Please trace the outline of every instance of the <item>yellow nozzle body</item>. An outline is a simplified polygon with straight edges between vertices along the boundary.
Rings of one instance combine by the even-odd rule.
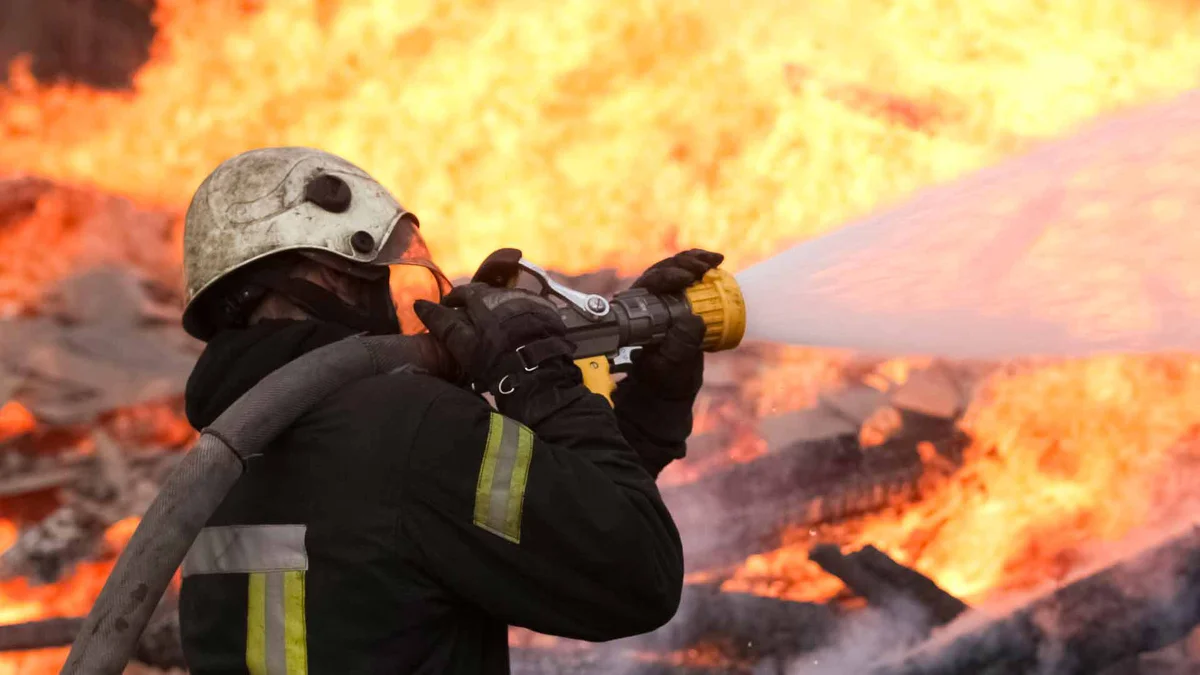
[[[712,352],[733,349],[739,345],[744,335],[746,326],[746,311],[744,299],[739,286],[734,276],[725,270],[718,268],[709,271],[702,280],[687,289],[685,295],[693,313],[703,320],[707,328],[703,343],[703,350]]]

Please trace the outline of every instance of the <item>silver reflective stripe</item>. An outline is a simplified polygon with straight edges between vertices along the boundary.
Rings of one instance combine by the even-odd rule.
[[[275,572],[266,575],[265,602],[265,655],[268,675],[287,675],[285,640],[284,576],[282,572]]]
[[[489,502],[488,516],[484,524],[496,532],[506,532],[506,521],[508,514],[508,505],[511,494],[511,481],[518,456],[518,445],[519,425],[507,420],[502,429]]]
[[[239,573],[282,571],[300,571],[308,569],[308,561],[305,545],[306,526],[302,525],[248,525],[203,528],[183,562],[183,575]]]

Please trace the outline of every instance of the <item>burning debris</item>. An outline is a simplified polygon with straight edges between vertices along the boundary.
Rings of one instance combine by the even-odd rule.
[[[1192,525],[1187,531],[1150,546],[1147,550],[1028,602],[1005,616],[990,618],[978,617],[958,630],[952,630],[894,662],[878,664],[871,675],[961,675],[983,672],[1051,672],[1064,675],[1081,675],[1124,663],[1128,673],[1136,670],[1135,658],[1140,654],[1153,652],[1183,640],[1200,625],[1200,526]]]
[[[664,488],[663,496],[684,536],[685,557],[691,570],[738,563],[751,555],[779,548],[787,527],[810,527],[846,519],[915,497],[926,467],[917,446],[924,441],[938,452],[951,456],[960,454],[968,439],[954,432],[952,422],[947,420],[941,436],[915,440],[902,438],[864,449],[856,433],[789,443],[748,462],[723,467],[686,484]]]

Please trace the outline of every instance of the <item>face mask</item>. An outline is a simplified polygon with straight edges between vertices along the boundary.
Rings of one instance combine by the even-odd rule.
[[[258,284],[281,295],[314,318],[339,324],[373,335],[400,334],[400,325],[386,276],[367,283],[367,289],[365,307],[359,308],[347,303],[334,292],[307,280],[279,275],[266,276],[257,280]]]

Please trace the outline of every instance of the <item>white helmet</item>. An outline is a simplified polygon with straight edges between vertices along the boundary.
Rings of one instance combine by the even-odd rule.
[[[295,251],[354,275],[373,268],[381,273],[394,264],[416,264],[431,269],[441,287],[445,278],[433,263],[418,230],[418,221],[380,184],[360,168],[332,154],[311,148],[288,147],[251,150],[223,162],[201,183],[186,213],[184,235],[184,263],[186,303],[183,319],[184,329],[198,339],[207,340],[216,329],[201,308],[215,285],[251,263],[285,251]]]

